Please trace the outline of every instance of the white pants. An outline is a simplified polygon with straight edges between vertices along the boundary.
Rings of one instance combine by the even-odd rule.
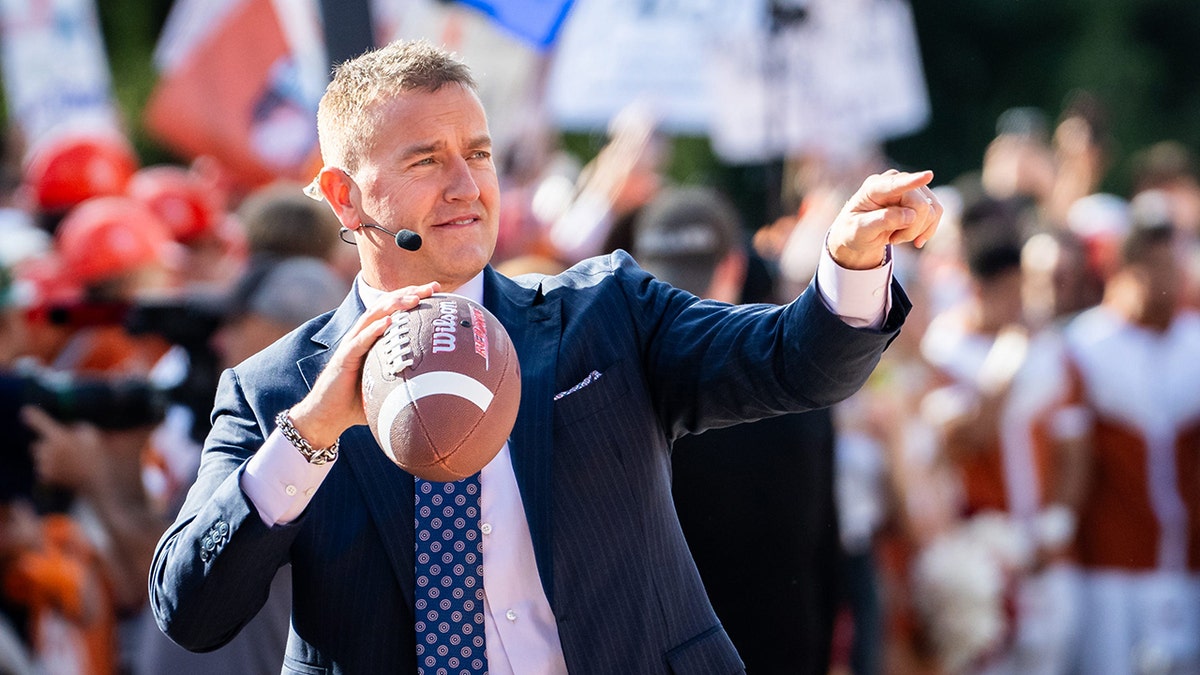
[[[979,671],[981,675],[1057,675],[1070,672],[1078,655],[1082,576],[1077,567],[1065,565],[1053,565],[1040,572],[1020,579],[1016,592],[1015,621],[1013,643],[1005,653],[998,656]]]
[[[1135,573],[1113,571],[1092,571],[1085,574],[1082,632],[1081,672],[1085,675],[1200,675],[1200,574],[1161,572]]]

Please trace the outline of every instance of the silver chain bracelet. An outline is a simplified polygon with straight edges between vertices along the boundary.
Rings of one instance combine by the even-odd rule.
[[[290,417],[290,409],[285,409],[276,416],[276,423],[283,436],[298,450],[308,463],[315,465],[322,465],[337,459],[340,446],[340,437],[330,447],[314,449],[310,443],[300,435],[294,426]]]

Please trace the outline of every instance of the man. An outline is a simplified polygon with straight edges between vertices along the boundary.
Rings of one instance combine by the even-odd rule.
[[[1059,335],[1052,328],[1030,331],[1021,298],[1025,280],[1017,231],[1017,211],[1008,203],[985,198],[965,210],[962,224],[966,263],[971,284],[968,299],[933,318],[921,344],[922,353],[933,368],[938,386],[925,399],[931,410],[940,402],[955,401],[930,417],[939,438],[941,462],[954,473],[961,488],[961,526],[949,538],[1000,515],[1030,556],[1012,570],[1011,608],[997,595],[993,610],[1006,618],[1006,639],[999,647],[993,645],[971,669],[984,674],[1069,672],[1077,645],[1079,579],[1069,552],[1081,478],[1078,463],[1083,441],[1075,423],[1079,414],[1064,407],[1068,392]],[[922,555],[936,556],[942,542],[935,542]]]
[[[1077,376],[1077,404],[1090,414],[1085,424],[1090,440],[1086,457],[1087,481],[1078,515],[1075,543],[1084,576],[1080,673],[1135,672],[1200,673],[1200,390],[1195,386],[1200,374],[1200,320],[1195,311],[1179,307],[1183,283],[1176,228],[1167,224],[1134,227],[1122,245],[1120,266],[1105,286],[1103,303],[1077,316],[1066,328],[1065,337],[1070,360]]]
[[[672,447],[673,497],[681,526],[713,607],[750,673],[824,674],[829,672],[839,555],[838,529],[833,494],[833,423],[828,409],[785,415],[678,438]],[[648,204],[633,224],[631,252],[640,265],[658,279],[707,299],[730,303],[742,302],[749,261],[738,215],[715,191],[704,187],[669,188]],[[759,449],[747,455],[745,448]]]
[[[346,302],[223,376],[199,476],[174,526],[163,537],[151,571],[152,603],[161,628],[181,645],[209,649],[229,639],[262,603],[275,568],[290,561],[294,580],[293,617],[285,673],[462,672],[521,673],[704,672],[737,670],[742,666],[706,599],[671,506],[667,447],[675,436],[758,416],[832,403],[857,388],[897,329],[908,303],[896,286],[888,313],[887,243],[932,237],[941,208],[926,189],[930,172],[872,177],[830,231],[830,277],[843,268],[869,270],[866,323],[878,321],[879,329],[853,329],[829,310],[814,291],[787,307],[738,309],[707,303],[655,281],[623,253],[587,261],[556,277],[503,278],[487,267],[497,238],[498,188],[485,115],[466,67],[427,43],[394,43],[341,65],[320,104],[318,122],[324,165],[315,184],[357,244],[363,270]],[[439,289],[481,299],[507,328],[522,362],[522,405],[510,440],[465,492],[481,499],[467,538],[482,543],[483,591],[467,615],[445,620],[453,655],[425,620],[439,610],[414,566],[429,564],[414,552],[417,524],[415,479],[388,461],[367,431],[359,390],[363,358],[391,319]],[[424,241],[417,251],[398,248],[394,236],[406,228]],[[486,639],[486,655],[457,656]],[[847,296],[836,303],[844,315],[855,301]]]

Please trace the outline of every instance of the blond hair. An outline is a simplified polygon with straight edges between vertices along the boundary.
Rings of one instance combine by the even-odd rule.
[[[329,166],[337,166],[351,172],[357,170],[360,159],[367,151],[375,124],[374,103],[414,90],[433,92],[448,84],[457,84],[474,91],[476,84],[467,66],[450,53],[423,40],[395,41],[381,48],[367,52],[336,67],[332,79],[320,101],[317,116],[318,134],[323,162]]]

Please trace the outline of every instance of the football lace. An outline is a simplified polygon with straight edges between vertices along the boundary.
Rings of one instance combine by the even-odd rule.
[[[385,331],[383,337],[384,357],[388,371],[393,374],[398,374],[405,369],[413,365],[409,316],[408,312],[397,312],[392,315],[393,321]]]

